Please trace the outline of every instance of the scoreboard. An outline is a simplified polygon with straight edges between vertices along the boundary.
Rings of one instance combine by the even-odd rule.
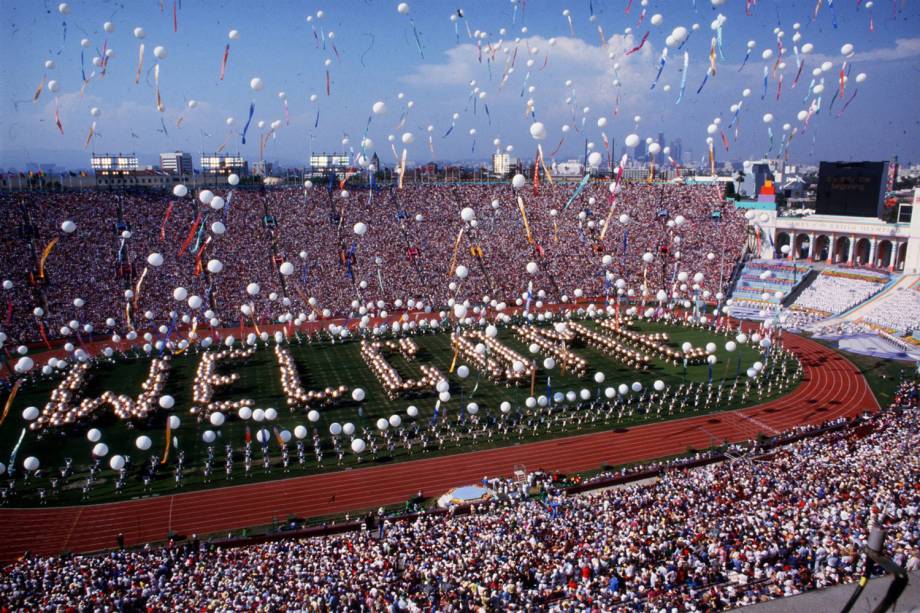
[[[881,217],[883,208],[885,180],[887,176],[888,162],[820,162],[815,209],[817,214],[857,216],[862,217]]]

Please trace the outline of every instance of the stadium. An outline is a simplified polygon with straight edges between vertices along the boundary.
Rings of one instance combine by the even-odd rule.
[[[91,121],[84,147],[91,171],[4,173],[0,187],[0,347],[0,565],[0,603],[9,610],[540,610],[645,611],[910,609],[920,605],[920,414],[918,408],[920,285],[920,189],[910,167],[895,160],[852,162],[854,152],[809,168],[791,162],[796,134],[835,129],[867,75],[847,72],[872,65],[836,34],[821,33],[829,68],[816,67],[801,116],[786,108],[781,87],[795,88],[812,52],[800,22],[772,35],[756,1],[734,12],[720,1],[663,15],[648,1],[614,11],[561,9],[561,22],[518,0],[481,31],[466,26],[484,6],[451,12],[446,40],[433,41],[427,6],[367,4],[406,36],[391,47],[427,79],[399,78],[419,92],[440,73],[424,57],[437,49],[476,63],[463,113],[396,95],[335,91],[351,73],[380,86],[348,44],[348,19],[313,10],[297,29],[322,69],[320,95],[288,80],[276,99],[265,100],[263,79],[234,64],[241,31],[222,31],[220,78],[242,82],[249,117],[214,122],[227,136],[209,134],[218,96],[169,90],[167,47],[144,45],[210,21],[196,7],[133,8],[93,31],[103,44],[66,38],[102,13],[94,2],[63,4],[48,12],[65,25],[33,101],[53,96],[52,135],[70,138],[69,105],[87,106]],[[666,141],[651,117],[619,117],[635,100],[616,89],[616,111],[583,109],[569,80],[564,103],[538,95],[571,44],[588,45],[574,31],[597,28],[614,81],[642,78],[642,89],[683,100],[690,45],[704,44],[709,59],[687,96],[705,97],[707,81],[763,63],[763,118],[771,152],[762,158],[716,164],[753,137],[739,133],[751,91],[693,136],[706,146],[698,160]],[[124,83],[140,86],[146,74],[162,135],[131,136],[154,143],[225,138],[221,147],[200,144],[200,170],[182,150],[160,154],[158,167],[144,169],[136,154],[102,153],[116,141]],[[725,13],[767,29],[761,61],[740,41],[737,65],[722,56]],[[309,163],[280,170],[281,143],[288,135],[309,136]],[[494,153],[476,153],[477,135],[495,133],[536,153],[525,160],[496,135]],[[478,161],[422,163],[455,140]],[[71,98],[60,92],[58,63],[84,70]],[[606,36],[601,24],[622,22],[653,34]],[[140,50],[136,66],[110,52],[119,38]],[[794,7],[813,23],[831,16],[820,4]],[[511,113],[501,105],[508,82],[522,86]],[[702,18],[712,19],[712,43],[692,37]],[[321,107],[339,122],[330,134],[320,129]],[[342,153],[317,153],[313,140],[339,143]],[[550,126],[551,103],[563,110],[562,128]],[[843,28],[862,14],[839,8]],[[774,114],[791,114],[796,126],[774,124]],[[441,114],[437,132],[419,113]],[[559,38],[526,37],[531,26]],[[176,56],[196,57],[175,40]],[[371,16],[351,18],[374,30]]]

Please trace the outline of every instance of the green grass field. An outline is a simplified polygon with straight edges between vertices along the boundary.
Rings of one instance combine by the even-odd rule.
[[[254,399],[256,408],[276,407],[280,416],[273,422],[251,423],[230,415],[221,429],[198,423],[189,412],[192,385],[200,355],[175,356],[165,391],[177,400],[174,409],[157,413],[145,423],[122,423],[109,411],[98,413],[93,421],[76,428],[48,431],[40,437],[28,431],[15,461],[20,471],[23,459],[33,454],[40,460],[46,478],[33,479],[30,486],[19,485],[13,504],[35,504],[36,498],[30,493],[38,487],[47,487],[49,471],[56,473],[66,458],[72,458],[77,474],[51,504],[77,503],[93,445],[84,435],[91,426],[100,429],[111,454],[130,456],[135,467],[123,492],[116,495],[107,461],[88,502],[124,499],[142,494],[138,468],[152,453],[162,455],[165,442],[165,423],[168,415],[179,415],[183,425],[172,434],[186,454],[187,477],[183,489],[203,487],[200,467],[208,448],[200,439],[207,428],[218,432],[212,486],[228,485],[223,471],[224,447],[229,442],[237,453],[233,484],[245,482],[241,457],[247,422],[255,435],[256,427],[276,427],[293,431],[296,425],[310,426],[304,409],[289,410],[283,397],[278,368],[272,347],[261,347],[245,365],[220,367],[219,372],[239,372],[239,382],[215,394],[215,400]],[[366,389],[367,397],[360,406],[349,397],[337,405],[320,409],[321,419],[316,425],[326,447],[329,443],[328,427],[333,422],[350,423],[373,430],[377,418],[400,414],[406,427],[412,421],[405,413],[409,404],[419,407],[418,423],[429,424],[436,399],[435,391],[390,401],[360,355],[358,341],[295,343],[290,345],[305,390],[341,385]],[[684,369],[655,360],[647,372],[636,371],[583,344],[575,343],[571,347],[590,364],[584,378],[537,368],[535,394],[546,394],[548,376],[552,377],[552,392],[589,389],[593,397],[599,389],[592,376],[599,371],[607,376],[603,387],[639,381],[648,389],[656,378],[675,386],[685,379]],[[506,400],[520,407],[530,394],[529,385],[516,388],[495,385],[472,369],[466,381],[450,375],[452,399],[442,407],[441,419],[457,421],[462,407],[472,400],[480,406],[479,420],[487,422],[500,417],[499,404]],[[715,341],[719,363],[713,367],[714,381],[734,377],[741,359],[740,375],[761,355],[748,345],[729,355],[723,347],[727,337],[701,330],[646,322],[635,330],[646,332],[668,331],[674,349],[687,340],[697,347]],[[150,363],[146,357],[130,358],[95,367],[85,394],[91,398],[107,390],[136,397]],[[6,463],[25,423],[20,414],[27,405],[43,407],[58,379],[39,382],[21,390],[5,423],[0,428],[0,460]],[[447,374],[453,356],[448,333],[414,335],[420,349],[416,361],[409,362],[399,355],[388,356],[404,378],[420,376],[419,363],[430,363]],[[430,453],[450,453],[623,426],[650,418],[636,415],[630,419],[572,424],[563,432],[552,431],[530,436],[461,441]],[[259,445],[253,441],[253,481],[341,468],[330,452],[325,455],[323,467],[315,464],[311,436],[306,437],[307,463],[300,467],[293,452],[291,475],[274,468],[269,476],[262,472]],[[173,467],[176,451],[171,450],[170,465],[163,467],[153,485],[154,494],[174,491]],[[528,349],[507,329],[501,329],[499,339],[519,353],[529,356]],[[686,369],[686,381],[707,381],[707,365],[695,365]],[[154,446],[146,453],[135,448],[134,439],[142,433],[151,437]],[[399,461],[410,457],[400,447],[391,458],[385,452],[376,461]],[[698,410],[725,410],[743,406],[739,396],[733,402]],[[789,389],[774,389],[770,395],[749,399],[747,405],[778,396]],[[273,462],[279,459],[279,447],[273,438],[269,443]],[[676,418],[695,412],[691,406],[666,417]],[[355,457],[348,452],[344,465],[354,465]]]

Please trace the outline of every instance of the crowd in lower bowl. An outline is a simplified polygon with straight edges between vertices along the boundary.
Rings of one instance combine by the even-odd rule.
[[[697,611],[726,609],[852,581],[862,574],[869,525],[887,529],[886,553],[907,570],[920,570],[920,497],[915,478],[920,472],[920,413],[916,383],[902,383],[891,408],[857,422],[780,448],[756,461],[725,462],[698,468],[668,470],[658,482],[569,497],[549,484],[540,497],[501,496],[465,515],[422,515],[411,521],[384,522],[380,528],[338,535],[228,548],[199,543],[113,552],[96,556],[25,557],[4,569],[0,584],[0,596],[10,607],[52,611],[61,606],[102,609],[323,610],[518,610],[533,607],[549,610]]]

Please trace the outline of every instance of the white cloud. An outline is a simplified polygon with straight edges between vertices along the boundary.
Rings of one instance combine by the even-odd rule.
[[[605,46],[593,45],[575,37],[557,37],[552,47],[546,38],[537,36],[501,43],[496,50],[491,66],[491,80],[488,63],[489,49],[484,45],[481,63],[478,49],[473,44],[462,44],[445,51],[446,61],[438,64],[421,64],[400,79],[405,83],[420,87],[468,88],[470,80],[477,80],[477,85],[488,92],[490,100],[517,94],[526,86],[535,86],[533,97],[538,108],[557,107],[569,94],[564,82],[571,80],[579,105],[611,104],[618,94],[625,100],[648,89],[647,74],[654,65],[656,54],[649,40],[638,53],[628,56],[624,54],[638,43],[632,36],[615,35],[609,38]],[[496,91],[507,72],[513,66],[513,71],[500,91]],[[613,83],[618,77],[622,87],[615,87]],[[532,60],[532,66],[528,68],[528,60]]]
[[[911,58],[920,55],[920,37],[912,38],[900,38],[895,40],[895,46],[876,49],[861,53],[858,51],[850,61],[852,62],[861,61],[894,61]]]

